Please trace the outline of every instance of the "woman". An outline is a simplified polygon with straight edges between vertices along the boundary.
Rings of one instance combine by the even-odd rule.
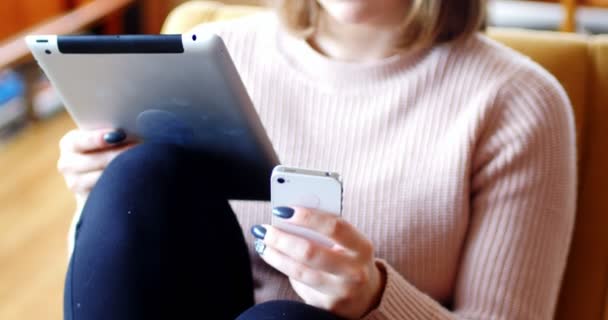
[[[278,14],[265,13],[234,21],[199,26],[192,33],[214,31],[225,40],[278,154],[285,165],[339,171],[345,179],[343,218],[304,208],[270,208],[267,202],[226,201],[213,162],[204,156],[167,143],[121,144],[125,137],[120,131],[70,132],[62,139],[59,167],[83,208],[66,283],[65,312],[68,319],[115,319],[176,318],[180,315],[202,318],[239,319],[427,319],[552,319],[565,265],[574,219],[575,195],[575,144],[573,119],[568,99],[557,81],[533,62],[477,33],[484,15],[483,0],[332,0],[278,2]],[[339,244],[330,249],[268,226],[271,211],[278,217],[325,234]]]

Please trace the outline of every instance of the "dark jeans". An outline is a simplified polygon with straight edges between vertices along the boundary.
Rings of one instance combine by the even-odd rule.
[[[64,304],[64,318],[71,320],[111,319],[115,320],[160,319],[281,319],[338,319],[330,313],[297,302],[275,301],[254,306],[253,284],[247,247],[240,226],[225,197],[228,185],[221,179],[221,165],[182,147],[156,143],[145,143],[120,155],[107,168],[90,195],[77,228],[75,246],[66,277]]]

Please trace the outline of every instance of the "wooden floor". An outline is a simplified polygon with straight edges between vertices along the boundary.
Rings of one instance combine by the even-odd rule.
[[[12,320],[47,319],[62,319],[62,298],[63,282],[67,264],[66,251],[66,235],[74,206],[73,200],[56,168],[56,163],[58,156],[58,142],[61,136],[74,125],[71,120],[64,112],[49,120],[30,126],[22,131],[8,144],[0,145],[0,319]]]

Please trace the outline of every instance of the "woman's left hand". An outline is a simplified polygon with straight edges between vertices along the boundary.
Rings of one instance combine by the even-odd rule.
[[[375,263],[372,243],[353,226],[336,215],[311,209],[282,207],[272,210],[276,217],[283,218],[288,223],[316,231],[335,243],[331,248],[309,239],[283,231],[272,226],[253,226],[252,232],[256,238],[256,249],[264,261],[289,277],[292,287],[307,304],[329,311],[339,316],[350,319],[358,319],[364,316],[378,305],[384,286],[385,276]]]

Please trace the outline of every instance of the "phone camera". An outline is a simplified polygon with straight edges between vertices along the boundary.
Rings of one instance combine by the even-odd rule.
[[[197,40],[197,35],[195,34],[193,35],[192,36],[192,40],[195,41]]]
[[[283,178],[279,178],[278,177],[277,182],[281,184],[285,183],[285,179]]]
[[[48,48],[47,50],[46,48],[45,53],[50,55],[51,53],[51,52]]]

